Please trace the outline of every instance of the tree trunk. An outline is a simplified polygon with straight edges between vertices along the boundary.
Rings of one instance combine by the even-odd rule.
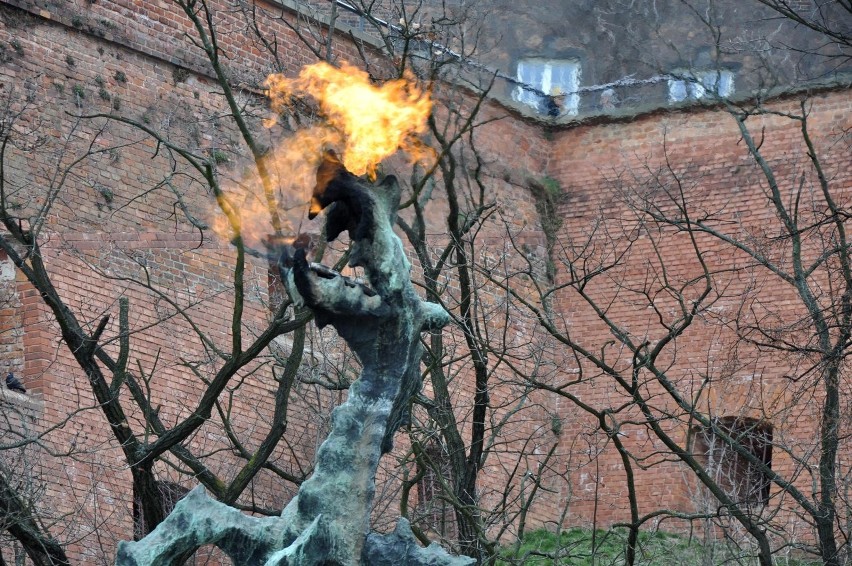
[[[16,539],[20,542],[28,556],[35,566],[70,566],[70,563],[61,545],[40,527],[31,513],[27,505],[20,499],[4,477],[0,476],[0,522],[8,525],[7,530]]]
[[[821,448],[819,466],[820,492],[817,515],[815,517],[821,555],[826,566],[840,566],[835,533],[836,509],[835,505],[836,489],[836,460],[839,443],[838,430],[840,415],[840,400],[837,362],[832,362],[826,371],[825,382],[826,389],[820,430]]]
[[[165,512],[163,504],[163,500],[158,483],[153,473],[152,467],[153,463],[149,461],[141,465],[132,466],[131,471],[133,479],[133,496],[134,540],[139,540],[154,530],[165,519]]]

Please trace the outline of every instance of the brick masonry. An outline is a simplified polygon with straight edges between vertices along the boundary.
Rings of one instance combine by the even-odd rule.
[[[767,180],[747,152],[734,119],[725,111],[715,110],[653,114],[625,122],[582,126],[556,134],[548,172],[561,183],[566,195],[561,210],[565,222],[560,239],[567,247],[592,242],[584,261],[588,266],[626,248],[625,240],[638,225],[632,209],[642,202],[665,202],[664,189],[678,194],[677,175],[692,215],[771,253],[774,260],[789,266],[789,249],[774,238],[781,232],[767,197]],[[803,363],[798,355],[752,348],[734,340],[730,321],[764,317],[777,327],[807,318],[791,287],[751,264],[743,255],[713,239],[699,236],[698,244],[713,275],[712,305],[668,351],[672,366],[668,373],[682,393],[696,397],[699,406],[717,417],[742,416],[772,423],[776,445],[771,467],[786,478],[801,477],[795,484],[807,494],[812,489],[805,470],[813,470],[816,456],[808,455],[817,435],[816,419],[821,403],[820,387],[808,379],[793,380]],[[672,295],[662,291],[660,254],[671,285],[684,285],[686,299],[697,299],[704,283],[685,284],[701,270],[686,234],[652,228],[639,237],[615,270],[588,287],[591,297],[607,307],[607,315],[638,343],[648,339],[652,345],[665,333],[660,323],[676,320],[678,311]],[[799,187],[805,187],[801,208],[820,217],[825,209],[801,134],[801,122],[783,117],[801,112],[798,99],[777,102],[772,108],[779,114],[746,120],[752,135],[764,141],[760,149],[774,173],[784,199],[792,199]],[[834,197],[842,209],[849,205],[852,176],[849,159],[850,96],[847,89],[811,96],[806,104],[810,132]],[[573,515],[588,520],[594,512],[604,524],[625,519],[625,500],[622,463],[610,446],[592,467],[575,475]],[[641,514],[660,506],[689,509],[700,504],[700,492],[687,486],[681,466],[661,461],[636,476]],[[565,292],[554,298],[560,312],[570,313],[570,329],[581,344],[595,350],[613,337],[578,295]],[[616,407],[629,399],[612,380],[581,363],[590,381],[575,390],[584,402],[600,407]],[[648,437],[644,427],[624,426],[625,444],[635,453],[651,455],[664,447]],[[815,237],[806,237],[802,254],[811,261],[823,251],[825,245]],[[799,519],[782,513],[788,523],[781,530],[792,539],[804,532]],[[689,427],[683,421],[672,429],[682,443]],[[600,218],[608,219],[609,234],[593,231]],[[614,350],[612,364],[629,362]],[[789,334],[807,342],[807,325],[801,334]],[[827,290],[819,299],[826,303],[833,298]],[[659,403],[678,414],[670,400]],[[675,214],[670,199],[663,209]],[[646,387],[660,391],[652,380]],[[655,295],[642,296],[642,288]]]
[[[45,225],[43,255],[54,274],[54,285],[85,326],[93,329],[106,313],[113,316],[105,334],[116,352],[118,296],[130,298],[133,364],[147,375],[163,421],[174,422],[190,413],[203,384],[186,369],[189,363],[207,377],[216,367],[176,308],[185,311],[214,344],[229,344],[234,250],[224,238],[201,232],[179,211],[178,197],[202,223],[215,220],[212,197],[173,164],[167,151],[130,126],[75,116],[113,112],[157,130],[204,156],[221,151],[220,176],[227,182],[238,181],[247,158],[205,61],[185,37],[190,22],[167,1],[53,2],[13,0],[0,7],[0,91],[21,115],[19,125],[44,133],[41,145],[9,152],[6,159],[23,218],[36,214],[48,194],[55,201]],[[702,211],[734,210],[749,229],[769,222],[760,174],[745,152],[731,117],[716,109],[652,113],[634,118],[551,128],[496,103],[486,103],[475,138],[485,165],[483,179],[498,211],[477,238],[477,252],[494,266],[517,266],[522,255],[534,267],[518,284],[532,293],[532,277],[544,280],[549,251],[531,184],[550,178],[561,187],[560,227],[553,252],[557,283],[565,281],[572,244],[595,237],[590,262],[620,248],[634,223],[622,199],[654,188],[653,178],[667,178],[663,149]],[[37,504],[46,511],[52,535],[75,542],[69,547],[75,563],[109,563],[116,541],[133,535],[129,475],[83,376],[64,346],[52,315],[23,276],[0,265],[4,304],[0,308],[0,361],[22,375],[41,426],[62,425],[47,437],[54,453],[71,452],[73,459],[38,454],[32,464],[44,486]],[[595,423],[564,398],[536,393],[527,398],[524,410],[513,414],[521,400],[517,378],[501,367],[492,379],[494,419],[516,414],[502,434],[506,444],[487,461],[480,488],[486,507],[517,496],[538,475],[546,488],[529,510],[529,526],[552,525],[564,515],[566,524],[610,525],[628,519],[622,462]],[[786,360],[744,351],[733,361],[730,335],[720,329],[718,317],[681,337],[672,364],[679,384],[687,385],[709,366],[717,379],[703,400],[718,413],[767,416],[790,446],[805,445],[814,434],[814,421],[796,417],[815,413],[818,397],[784,405],[795,394],[783,379]],[[524,309],[505,310],[507,302],[498,287],[483,285],[491,314],[481,313],[490,328],[509,328],[507,348],[532,367],[539,352],[541,379],[557,384],[584,376],[574,390],[583,401],[601,407],[618,405],[626,398],[612,380],[577,362],[544,335]],[[280,20],[266,19],[267,31],[276,32],[284,57],[275,64],[261,46],[245,38],[238,14],[222,14],[219,31],[233,79],[247,87],[244,96],[258,131],[265,109],[252,92],[270,70],[292,73],[315,58]],[[659,454],[663,447],[641,427],[624,424],[625,446],[653,466],[636,472],[642,513],[665,506],[688,511],[696,502],[684,468]],[[329,411],[344,395],[325,391],[304,379],[295,390],[286,440],[276,454],[275,464],[296,476],[303,474],[327,424]],[[818,146],[825,152],[831,181],[848,201],[850,104],[848,90],[814,96],[810,114]],[[251,445],[258,442],[271,412],[274,383],[266,353],[227,400],[235,431]],[[768,116],[753,131],[765,128],[765,150],[788,185],[799,177],[806,156],[796,135],[797,124]],[[564,325],[594,352],[605,347],[611,336],[577,296],[566,291],[555,294],[551,302]],[[604,301],[625,281],[645,282],[653,266],[650,236],[636,241],[627,261],[601,280],[593,295]],[[250,260],[243,332],[248,336],[262,328],[269,316],[266,262]],[[209,451],[208,465],[227,479],[240,463],[229,451],[218,415],[191,438],[192,448]],[[613,318],[637,336],[658,332],[643,300],[621,296],[610,306]],[[698,265],[682,236],[663,234],[658,241],[673,279],[684,280]],[[335,348],[334,336],[312,332],[307,375],[325,377],[346,364],[342,357],[324,355]],[[253,484],[245,498],[275,508],[292,496],[296,487],[265,470]],[[393,515],[399,470],[393,457],[384,464],[378,519]],[[472,394],[467,364],[454,366],[458,414],[466,415]],[[731,312],[748,283],[718,275],[726,294],[713,307]],[[438,248],[447,208],[439,188],[426,219]],[[715,267],[743,259],[713,243],[705,242]],[[455,105],[470,104],[456,89],[436,90],[436,98]],[[767,283],[772,302],[795,308],[790,294]],[[354,46],[339,41],[335,46],[341,59],[358,60]],[[59,175],[90,147],[96,150],[65,178]],[[780,454],[772,466],[793,473],[796,463]],[[683,442],[688,426],[670,422],[674,437]],[[622,234],[594,231],[601,217]],[[662,294],[655,303],[662,313],[673,306]],[[458,300],[457,287],[448,279],[448,301]],[[556,441],[556,456],[544,466],[545,455]],[[514,449],[520,445],[526,450],[519,467]],[[612,351],[612,359],[627,364],[623,352]],[[271,15],[293,17],[269,4]],[[402,439],[395,457],[402,458],[407,444]],[[263,141],[271,143],[280,131],[272,130]],[[176,475],[163,465],[163,477]]]

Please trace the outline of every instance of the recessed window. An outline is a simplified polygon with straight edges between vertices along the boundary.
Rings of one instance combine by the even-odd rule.
[[[731,70],[691,71],[674,71],[668,81],[669,102],[681,102],[687,100],[697,100],[705,98],[724,98],[730,96],[734,91],[734,77]]]
[[[527,59],[519,61],[517,69],[517,79],[521,84],[517,85],[513,91],[513,99],[535,108],[538,113],[551,116],[570,115],[577,115],[579,104],[579,83],[580,65],[578,60],[561,60]]]
[[[754,505],[765,505],[769,499],[771,482],[760,466],[735,450],[710,428],[697,427],[692,430],[691,451],[707,472],[722,489],[739,504]],[[772,459],[772,426],[766,422],[744,417],[723,417],[715,420],[716,427],[732,438],[740,447],[744,448],[759,462],[764,466],[771,469]]]

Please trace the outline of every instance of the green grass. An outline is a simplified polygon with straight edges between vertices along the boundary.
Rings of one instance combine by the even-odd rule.
[[[617,529],[608,531],[599,530],[594,533],[594,541],[590,530],[576,528],[562,531],[558,539],[555,533],[544,530],[537,530],[527,534],[517,549],[510,548],[501,553],[504,559],[497,564],[545,565],[558,564],[584,566],[597,566],[623,564],[625,560],[626,530]],[[681,565],[692,562],[684,560],[684,553],[694,559],[698,545],[687,540],[664,533],[641,533],[637,553],[637,564],[672,565]]]
[[[624,564],[627,535],[627,529],[597,530],[592,538],[592,530],[573,528],[562,531],[558,539],[555,533],[545,530],[532,531],[526,534],[520,544],[504,547],[497,562],[499,566],[519,565],[530,566],[560,565],[581,566],[615,566]],[[636,566],[702,566],[706,560],[713,564],[757,564],[756,557],[748,555],[747,549],[733,549],[721,544],[705,548],[698,540],[663,532],[641,532],[636,555]],[[775,563],[781,566],[806,566],[817,565],[817,561],[801,560],[778,556]]]

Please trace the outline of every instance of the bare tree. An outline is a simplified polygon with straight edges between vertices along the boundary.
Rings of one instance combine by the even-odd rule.
[[[818,102],[805,96],[771,102],[746,96],[738,104],[715,93],[712,99],[725,110],[732,126],[724,136],[731,144],[721,161],[741,166],[733,180],[720,181],[693,162],[681,144],[664,136],[649,158],[621,157],[621,164],[603,172],[606,196],[565,224],[554,250],[560,276],[552,285],[534,279],[534,295],[513,288],[512,279],[533,272],[533,264],[520,273],[504,268],[500,281],[574,357],[577,379],[533,383],[568,399],[595,419],[621,458],[630,500],[630,531],[662,517],[708,521],[734,541],[737,529],[746,535],[740,551],[749,555],[751,545],[761,564],[773,564],[773,556],[793,549],[814,553],[826,564],[844,564],[847,508],[841,509],[843,479],[848,475],[842,456],[847,439],[846,396],[843,384],[850,330],[847,216],[843,211],[848,195],[841,171],[848,166],[848,124],[832,124]],[[634,470],[666,469],[673,458],[689,470],[704,504],[654,507],[653,502],[637,501],[631,488]],[[620,440],[638,429],[656,440],[655,449]],[[588,401],[590,386],[619,392],[613,399]],[[571,315],[547,308],[553,302],[569,306]],[[634,563],[635,536],[627,547],[628,563]],[[742,195],[759,190],[759,201]]]
[[[69,394],[53,406],[68,413],[26,442],[50,448],[40,459],[42,478],[66,470],[72,457],[91,467],[92,489],[109,492],[112,506],[90,526],[89,536],[122,538],[119,505],[114,500],[129,493],[137,538],[157,526],[174,502],[173,482],[199,481],[224,502],[258,512],[270,512],[258,474],[297,485],[309,470],[309,465],[287,455],[305,451],[283,442],[290,396],[301,363],[307,317],[282,300],[270,310],[266,302],[267,257],[253,258],[234,199],[223,189],[227,142],[241,141],[270,200],[266,204],[273,233],[281,233],[281,222],[263,154],[253,132],[256,124],[243,94],[235,90],[222,67],[216,26],[220,16],[207,3],[175,3],[193,23],[201,52],[206,55],[226,104],[218,109],[198,107],[205,120],[224,122],[212,146],[202,147],[180,105],[170,109],[149,109],[141,120],[121,112],[115,102],[107,113],[88,101],[83,86],[73,87],[73,117],[63,117],[60,136],[45,136],[40,97],[47,95],[34,87],[6,96],[0,148],[0,217],[4,226],[0,247],[45,305],[43,325],[56,332],[56,365],[73,361],[79,368],[64,389]],[[3,526],[38,564],[69,563],[62,543],[73,545],[81,534],[65,533],[61,542],[51,537],[45,505],[34,500],[21,475],[15,482],[3,473]],[[132,216],[150,214],[151,226],[172,228],[186,237],[172,240],[172,258],[194,256],[198,262],[223,262],[216,281],[204,275],[194,282],[167,273],[163,255],[157,249],[123,245],[107,234],[140,227]],[[119,186],[101,172],[120,169],[122,155],[148,153],[151,162],[141,186],[133,181]],[[218,203],[230,242],[225,247],[209,246],[212,203]],[[73,239],[77,219],[93,224],[105,246],[91,249]],[[86,296],[72,294],[61,274],[69,270],[98,283],[98,290]],[[242,409],[261,391],[269,396],[259,412]],[[113,458],[120,453],[122,465],[107,465],[99,478],[94,462]],[[224,316],[211,321],[206,308],[214,304],[226,305]],[[67,215],[94,188],[96,201]],[[105,542],[99,560],[110,561],[114,540]],[[291,342],[272,353],[269,347],[289,333]],[[129,471],[132,489],[121,486],[122,466]],[[168,391],[169,381],[188,385],[185,390]],[[86,419],[106,425],[85,430]],[[102,85],[103,100],[111,98]],[[93,544],[85,552],[98,553]]]
[[[806,537],[792,536],[780,518],[792,516],[815,525],[819,554],[830,563],[839,562],[838,530],[845,532],[847,474],[842,462],[842,375],[848,332],[844,195],[825,171],[849,135],[839,132],[834,146],[813,133],[809,104],[724,103],[770,204],[760,221],[776,220],[775,230],[727,216],[727,208],[708,205],[699,189],[705,177],[666,145],[659,156],[614,172],[607,196],[622,199],[603,203],[582,233],[564,233],[578,222],[558,226],[559,203],[544,181],[516,187],[482,139],[506,112],[489,101],[494,76],[469,63],[481,43],[474,6],[424,2],[315,3],[297,14],[258,2],[176,0],[173,6],[188,22],[186,48],[202,60],[211,87],[194,86],[199,102],[124,112],[72,87],[65,92],[74,117],[64,118],[61,138],[40,136],[37,90],[9,100],[0,153],[0,246],[44,301],[46,321],[63,341],[55,362],[76,362],[81,400],[49,441],[68,443],[75,410],[98,411],[109,434],[86,440],[80,461],[117,460],[130,471],[130,479],[111,468],[116,486],[131,481],[138,537],[161,522],[182,485],[197,481],[227,504],[258,513],[276,513],[265,496],[272,489],[291,489],[309,475],[317,428],[287,418],[294,404],[320,422],[354,377],[352,355],[307,325],[309,316],[266,285],[272,267],[263,241],[274,243],[301,232],[287,218],[307,197],[294,189],[308,170],[276,150],[279,137],[301,140],[300,133],[324,117],[310,100],[293,100],[271,129],[260,126],[270,113],[260,92],[267,72],[293,69],[286,39],[301,41],[315,59],[335,64],[356,59],[377,82],[408,76],[426,86],[436,101],[422,149],[428,159],[412,166],[395,157],[384,165],[404,178],[404,206],[397,225],[410,245],[416,280],[428,298],[452,312],[454,326],[428,338],[423,391],[415,396],[407,441],[400,443],[380,505],[398,505],[423,542],[439,536],[480,561],[494,560],[500,542],[529,528],[534,501],[554,485],[571,488],[564,450],[584,440],[592,467],[602,451],[614,449],[624,475],[630,516],[624,557],[635,563],[640,528],[673,517],[733,533],[731,518],[745,536],[744,556],[755,546],[763,564],[785,547],[815,548]],[[824,399],[819,445],[806,445],[784,428],[805,405],[758,403],[723,412],[713,395],[744,372],[779,367],[781,356],[789,370],[765,379],[802,399]],[[135,228],[173,226],[186,243],[165,254],[103,237],[106,244],[95,251],[74,237],[77,207],[102,236],[129,224]],[[689,511],[667,505],[647,510],[636,489],[636,474],[687,468],[699,505]],[[792,174],[750,126],[757,120],[796,124],[808,161]],[[122,153],[150,159],[143,186],[102,180],[100,170],[122,167]],[[521,233],[527,220],[510,195],[531,190],[540,194],[535,222],[546,228],[534,238]],[[774,276],[802,306],[795,321],[763,299]],[[268,69],[241,67],[230,34],[237,33],[268,58]],[[567,399],[588,417],[569,442],[553,405]],[[197,280],[165,268],[174,256],[204,264],[210,275]],[[60,275],[65,269],[98,282],[100,289],[80,298]],[[342,267],[348,258],[345,246],[311,250]],[[606,404],[576,393],[593,386],[618,391]],[[660,442],[648,449],[623,436],[636,429]],[[796,464],[780,471],[766,461],[769,448]],[[52,526],[36,520],[39,547],[51,544]],[[371,37],[334,30],[352,17]],[[578,336],[569,317],[583,315],[594,331]],[[483,469],[506,476],[502,486],[482,482]],[[800,478],[812,474],[819,497],[809,495]],[[641,329],[634,324],[636,312],[655,315]],[[706,364],[683,361],[692,350],[701,352]],[[507,224],[510,245],[494,235]],[[524,321],[530,311],[538,318],[538,328]],[[675,79],[699,82],[694,72]],[[315,8],[328,5],[324,22]],[[46,457],[62,462],[62,449]]]
[[[43,301],[43,324],[62,339],[52,364],[77,364],[73,388],[81,399],[60,427],[42,434],[57,445],[76,443],[81,465],[100,470],[86,480],[95,492],[128,495],[123,517],[134,519],[136,538],[154,529],[190,482],[200,482],[220,501],[257,513],[277,513],[266,494],[297,485],[312,471],[307,459],[316,445],[312,424],[287,419],[292,402],[317,412],[318,420],[353,379],[352,357],[307,326],[309,315],[265,287],[267,275],[276,271],[264,245],[296,235],[287,214],[298,217],[307,195],[290,193],[312,164],[298,168],[276,150],[277,136],[297,138],[302,126],[322,118],[308,102],[297,101],[273,129],[261,127],[269,113],[265,98],[257,96],[267,72],[286,67],[281,36],[297,32],[318,59],[336,62],[339,49],[356,55],[377,80],[415,75],[440,101],[430,122],[426,164],[388,163],[408,177],[401,230],[408,236],[426,296],[454,311],[455,329],[432,336],[426,359],[426,390],[416,397],[409,446],[401,446],[388,493],[404,510],[429,503],[396,475],[429,468],[440,489],[433,494],[451,508],[453,529],[444,533],[466,553],[486,560],[497,552],[492,526],[503,536],[534,499],[544,473],[558,443],[545,406],[502,360],[509,353],[509,339],[496,328],[512,326],[504,295],[477,275],[476,263],[493,251],[483,233],[498,226],[487,184],[496,182],[486,155],[477,148],[476,132],[504,114],[486,105],[492,78],[464,65],[478,45],[472,13],[401,4],[391,8],[392,20],[372,14],[366,4],[358,12],[392,56],[388,57],[360,38],[337,36],[306,13],[295,16],[258,3],[176,0],[172,6],[186,18],[186,47],[213,85],[195,88],[195,103],[180,99],[129,112],[109,96],[107,79],[96,77],[99,97],[79,84],[58,93],[72,108],[61,120],[61,136],[41,134],[39,88],[6,102],[14,110],[3,123],[0,180],[1,247]],[[113,542],[127,535],[115,509],[92,511],[92,559],[108,563]],[[244,68],[230,58],[236,29],[269,55],[269,69]],[[180,237],[162,247],[130,245],[111,235],[128,227],[177,232]],[[111,180],[102,172],[129,166],[136,159],[147,160],[141,183]],[[509,482],[498,491],[480,484],[480,472],[489,465],[510,469]],[[198,278],[169,269],[174,258],[204,264],[210,271]],[[104,427],[88,435],[79,433],[78,411],[97,412]],[[63,272],[97,281],[90,295],[76,295]],[[319,247],[315,255],[345,263],[346,249]],[[77,236],[80,217],[91,226],[99,246]],[[62,451],[47,456],[44,474],[63,465]],[[64,533],[56,554],[88,535]],[[419,524],[421,540],[440,535],[425,519]],[[188,81],[186,69],[176,68],[171,75],[176,85]],[[421,448],[431,442],[441,446],[434,460]],[[40,528],[41,546],[52,541],[50,528]],[[542,420],[530,433],[520,426],[532,418]],[[447,228],[433,229],[434,216],[442,217]],[[531,454],[546,445],[546,459]],[[535,365],[533,357],[514,363]],[[508,394],[492,395],[499,386]]]
[[[507,251],[489,239],[501,225],[497,212],[503,205],[495,195],[495,185],[506,185],[498,176],[493,156],[479,148],[479,134],[506,115],[487,102],[495,76],[470,63],[481,45],[481,7],[476,3],[445,4],[438,2],[352,2],[343,4],[312,3],[313,16],[326,7],[324,16],[341,21],[356,19],[364,32],[387,51],[388,59],[378,59],[366,44],[356,43],[358,60],[377,80],[414,76],[427,87],[435,102],[425,146],[426,160],[413,166],[392,161],[387,165],[403,175],[405,190],[398,223],[416,260],[417,280],[429,300],[442,304],[454,316],[454,328],[431,335],[427,348],[424,392],[415,397],[409,449],[399,454],[394,474],[399,484],[387,492],[399,501],[403,515],[414,519],[413,530],[425,544],[434,536],[481,560],[494,560],[498,539],[511,532],[533,502],[556,451],[559,436],[553,433],[546,400],[515,376],[518,367],[533,372],[537,357],[514,346],[513,313],[504,293],[478,274],[484,259]],[[316,46],[315,56],[334,63],[345,60],[340,44],[348,38],[327,35],[307,20],[295,29],[306,44]],[[502,490],[481,484],[480,475],[487,466],[508,476]],[[261,35],[260,43],[270,50],[273,60],[281,60],[276,37]],[[519,433],[519,428],[530,419],[539,423],[530,433]],[[247,22],[257,21],[258,11],[246,11]],[[531,456],[546,445],[545,458]]]
[[[849,20],[852,15],[852,4],[845,0],[818,0],[804,4],[785,0],[756,0],[760,3],[777,13],[778,17],[813,31],[819,37],[823,38],[825,44],[817,46],[822,54],[827,57],[838,59],[841,65],[848,62],[852,48],[852,25]],[[784,47],[798,50],[813,51],[813,46],[790,44],[783,44]],[[832,49],[823,49],[829,45]]]
[[[842,487],[848,474],[842,454],[846,436],[844,373],[848,335],[848,254],[844,205],[848,198],[843,170],[848,166],[849,122],[831,120],[829,110],[805,94],[769,102],[768,95],[815,88],[806,79],[833,77],[844,59],[842,3],[817,3],[812,10],[800,4],[761,2],[815,33],[791,34],[789,21],[757,42],[758,28],[742,30],[725,12],[732,7],[724,2],[684,2],[712,48],[710,60],[697,60],[660,11],[671,7],[614,3],[598,6],[598,17],[612,29],[624,23],[618,38],[658,42],[657,59],[644,61],[650,69],[684,86],[685,97],[726,111],[728,130],[718,135],[730,148],[714,147],[715,161],[703,162],[704,141],[691,140],[693,151],[685,150],[683,120],[669,120],[658,143],[641,147],[642,155],[617,155],[590,186],[572,186],[584,196],[563,195],[550,247],[556,280],[537,277],[538,267],[532,260],[524,269],[497,264],[484,272],[537,317],[543,330],[564,345],[574,375],[527,378],[531,385],[564,397],[586,413],[612,453],[605,462],[619,461],[627,497],[628,533],[625,558],[634,563],[638,530],[665,520],[700,522],[709,541],[719,535],[736,544],[734,558],[756,554],[763,565],[786,553],[809,552],[834,565],[845,562],[848,523]],[[664,506],[637,496],[635,479],[650,470],[668,474],[674,460],[685,469],[692,500]],[[752,49],[736,91],[721,85],[727,60]],[[801,74],[783,74],[805,60],[820,63]],[[695,112],[698,120],[718,128],[719,114]],[[718,163],[736,163],[734,177],[722,179]],[[511,228],[516,257],[529,257]],[[645,12],[635,18],[616,13],[619,7]],[[759,191],[760,201],[742,195]],[[652,438],[647,446],[634,438]]]

